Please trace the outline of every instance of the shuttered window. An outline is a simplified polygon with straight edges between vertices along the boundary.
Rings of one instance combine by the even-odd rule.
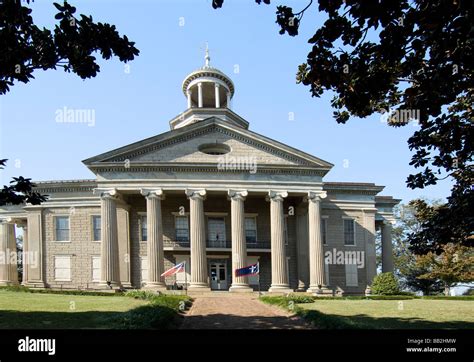
[[[54,264],[55,270],[54,269],[55,280],[58,281],[71,281],[71,257],[69,256],[55,256],[54,260]]]

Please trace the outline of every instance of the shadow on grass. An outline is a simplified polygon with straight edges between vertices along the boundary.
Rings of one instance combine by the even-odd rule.
[[[315,328],[326,329],[474,329],[474,323],[463,321],[448,321],[442,322],[428,321],[423,319],[415,318],[382,317],[378,318],[372,317],[365,314],[360,314],[349,316],[344,316],[322,313],[315,310],[300,310],[296,313],[313,324]]]
[[[125,312],[117,312],[95,311],[79,312],[71,310],[70,312],[43,312],[33,311],[29,312],[10,310],[4,310],[0,311],[0,329],[79,329],[83,328],[92,329],[162,329],[175,328],[179,323],[179,316],[175,309],[168,307],[155,305],[151,304],[135,308]]]

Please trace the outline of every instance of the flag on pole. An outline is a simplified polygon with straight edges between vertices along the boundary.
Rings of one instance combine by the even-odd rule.
[[[180,272],[183,272],[185,268],[184,267],[185,263],[184,261],[179,264],[178,264],[161,274],[162,278],[164,276],[170,276]]]
[[[255,275],[259,274],[259,263],[257,263],[243,268],[237,269],[235,271],[235,276],[237,277],[244,276],[248,276]]]

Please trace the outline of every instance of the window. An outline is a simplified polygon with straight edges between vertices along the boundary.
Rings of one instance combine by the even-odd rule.
[[[92,216],[92,217],[93,241],[100,241],[101,239],[101,216],[96,215]]]
[[[142,283],[147,281],[148,279],[148,261],[147,257],[142,257],[140,258],[141,274],[141,281]]]
[[[175,225],[176,241],[181,242],[189,242],[189,226],[188,217],[186,216],[176,216],[175,219]]]
[[[346,282],[346,286],[358,286],[358,279],[357,264],[346,264],[345,266]]]
[[[257,241],[256,217],[245,217],[245,232],[246,242],[249,243],[256,243]]]
[[[226,239],[225,230],[225,222],[223,217],[219,218],[215,217],[209,217],[208,220],[208,239],[215,244],[225,243]]]
[[[147,241],[147,219],[146,215],[142,215],[139,219],[140,221],[140,240],[143,241]]]
[[[210,155],[223,155],[231,151],[231,148],[227,145],[225,144],[213,143],[211,144],[204,144],[199,146],[198,148],[200,152]]]
[[[101,257],[99,256],[92,256],[92,281],[95,282],[99,282],[101,277]]]
[[[321,219],[321,226],[322,240],[324,245],[327,245],[327,220],[328,219],[325,218]]]
[[[58,281],[71,281],[71,257],[69,256],[55,256],[54,259],[54,270],[55,280]]]
[[[286,214],[284,217],[284,231],[285,245],[288,245],[288,217]]]
[[[344,219],[344,244],[347,245],[355,245],[355,220],[351,219]]]
[[[69,217],[67,216],[56,216],[55,219],[55,231],[56,241],[69,241]]]

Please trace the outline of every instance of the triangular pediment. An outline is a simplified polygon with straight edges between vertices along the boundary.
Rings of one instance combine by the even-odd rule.
[[[330,169],[332,164],[278,142],[243,128],[228,123],[218,118],[213,117],[194,124],[155,136],[88,159],[83,161],[87,166],[128,162],[131,164],[150,165],[171,164],[207,164],[217,163],[224,157],[231,160],[233,158],[239,159],[252,157],[258,165],[279,166],[304,166],[314,168]],[[200,145],[223,144],[229,147],[230,151],[224,155],[220,156],[207,154],[200,151]]]

